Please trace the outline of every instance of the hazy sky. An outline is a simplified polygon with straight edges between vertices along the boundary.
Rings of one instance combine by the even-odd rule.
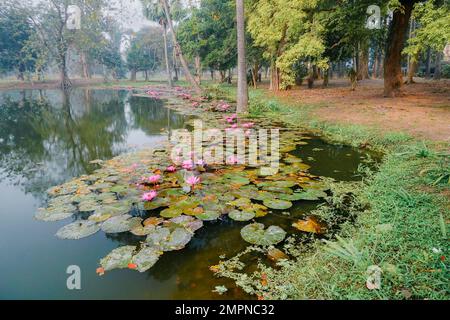
[[[142,8],[142,4],[140,0],[109,0],[109,5],[114,9],[110,13],[116,20],[120,22],[125,29],[132,28],[135,32],[145,26],[151,25],[150,21],[144,17]],[[41,2],[47,2],[50,0],[31,0],[32,2],[37,4]]]
[[[142,4],[140,0],[111,0],[110,3],[114,10],[111,14],[122,24],[124,28],[130,28],[137,32],[140,29],[145,26],[151,25],[151,22],[144,17],[143,12]]]

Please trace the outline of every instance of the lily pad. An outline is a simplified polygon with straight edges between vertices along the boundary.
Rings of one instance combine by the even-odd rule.
[[[255,212],[251,211],[245,211],[233,210],[233,211],[229,213],[229,217],[234,220],[237,221],[249,221],[254,218],[255,218]]]
[[[130,215],[125,214],[127,215],[124,215],[113,217],[109,219],[102,223],[101,228],[105,233],[120,233],[129,231],[141,225],[142,219],[136,217],[134,218]]]
[[[294,181],[264,181],[266,182],[258,183],[257,186],[260,187],[270,187],[285,188],[289,188],[293,187],[298,184]]]
[[[146,236],[155,230],[156,227],[154,225],[150,225],[144,226],[140,225],[129,231],[133,234],[137,236]]]
[[[203,227],[203,221],[198,219],[191,216],[183,216],[176,217],[169,220],[172,223],[185,228],[193,233],[199,229]]]
[[[263,190],[266,191],[277,193],[290,194],[294,193],[293,192],[293,190],[289,188],[285,187],[281,187],[270,186],[266,187],[263,187]]]
[[[63,220],[68,218],[72,216],[76,210],[77,210],[75,206],[70,205],[66,205],[61,207],[57,207],[39,208],[38,211],[35,216],[36,219],[42,221],[49,222],[53,222]]]
[[[159,259],[163,252],[158,249],[159,248],[145,246],[147,247],[142,248],[136,255],[132,257],[131,263],[132,263],[136,264],[137,268],[138,271],[142,273],[147,271],[154,266]]]
[[[260,223],[253,223],[255,224],[250,224],[241,229],[241,235],[244,240],[252,244],[259,245],[263,245],[265,246],[278,244],[284,240],[286,236],[286,232],[281,228],[277,226],[271,226],[265,230],[265,226]]]
[[[295,192],[297,193],[289,194],[279,194],[278,197],[279,199],[289,201],[298,201],[303,199],[303,197],[302,193]]]
[[[82,212],[90,212],[95,211],[100,208],[100,204],[95,201],[89,200],[88,201],[84,201],[79,203],[79,211]]]
[[[107,256],[100,260],[100,264],[105,271],[108,271],[116,269],[122,269],[127,268],[132,259],[134,251],[136,250],[136,246],[122,246],[111,251]]]
[[[174,207],[170,207],[170,208],[165,209],[160,212],[160,216],[166,218],[172,218],[180,216],[183,212],[183,210],[179,208]]]
[[[82,221],[77,221],[65,226],[61,228],[57,231],[56,236],[61,239],[76,240],[84,238],[92,235],[96,233],[100,230],[100,226],[94,221],[88,221],[84,220]]]
[[[218,219],[221,215],[221,213],[217,211],[206,210],[203,214],[195,216],[198,218],[204,221],[214,221]]]
[[[285,210],[291,208],[293,204],[292,203],[292,202],[285,200],[270,199],[266,199],[263,203],[266,207],[277,210]]]
[[[117,185],[109,189],[110,192],[117,193],[123,193],[127,191],[128,191],[129,187],[122,185]]]
[[[327,195],[324,191],[313,189],[309,189],[304,192],[299,193],[300,196],[301,194],[301,198],[298,200],[304,200],[315,201],[321,199],[319,198],[323,198],[327,197]]]
[[[168,251],[181,250],[189,243],[191,239],[193,234],[185,228],[176,228],[172,233],[169,228],[163,227],[159,227],[153,232],[149,234],[146,241],[151,245],[159,248],[163,251]]]

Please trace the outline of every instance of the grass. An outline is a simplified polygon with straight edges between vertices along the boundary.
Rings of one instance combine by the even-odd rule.
[[[280,264],[279,268],[273,268],[260,264],[260,270],[251,275],[244,276],[232,272],[225,275],[235,279],[243,289],[266,299],[450,299],[448,265],[448,222],[450,218],[449,183],[450,169],[448,147],[428,142],[416,141],[403,132],[383,132],[381,128],[377,129],[356,125],[344,125],[321,121],[311,116],[312,106],[300,106],[284,104],[273,98],[267,97],[264,91],[257,90],[250,93],[250,117],[269,117],[313,131],[332,141],[379,151],[385,155],[376,172],[369,172],[363,182],[351,185],[351,191],[343,189],[342,195],[352,195],[354,205],[344,208],[356,219],[341,224],[338,232],[327,243],[317,240],[310,250],[297,250],[296,258]],[[367,271],[372,265],[381,268],[381,289],[370,290],[366,287]],[[337,212],[334,208],[343,208],[338,196],[328,199],[329,205],[318,208],[316,213],[329,220]],[[226,87],[222,89],[222,96],[234,96],[234,88]],[[264,286],[260,285],[263,273],[268,283]]]

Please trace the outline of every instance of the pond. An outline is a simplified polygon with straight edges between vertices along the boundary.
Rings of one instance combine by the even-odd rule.
[[[33,90],[0,92],[0,254],[2,262],[0,266],[0,299],[203,299],[226,298],[231,299],[250,298],[225,279],[218,279],[208,270],[209,266],[217,264],[220,255],[231,257],[247,247],[240,235],[240,229],[247,224],[225,219],[208,223],[206,227],[197,231],[192,241],[183,250],[165,253],[151,270],[142,273],[125,270],[117,270],[100,277],[95,273],[100,258],[119,246],[135,245],[140,241],[130,233],[110,235],[100,232],[90,237],[76,241],[59,240],[54,236],[57,230],[69,222],[65,221],[46,223],[33,219],[37,209],[45,204],[46,190],[80,175],[92,173],[96,167],[89,162],[98,159],[107,160],[123,153],[145,148],[158,146],[166,141],[170,130],[183,128],[188,121],[187,117],[165,108],[163,101],[133,96],[127,91],[77,89],[68,94],[55,90],[41,91]],[[357,168],[369,156],[361,151],[350,147],[331,145],[316,137],[310,137],[308,143],[291,152],[311,166],[310,173],[340,180],[358,180]],[[82,290],[68,290],[66,284],[67,277],[66,268],[71,265],[80,266],[82,274]],[[290,216],[270,214],[258,221],[267,225],[274,224],[289,229],[294,219]],[[311,201],[299,201],[290,211],[304,214],[315,208],[321,202]],[[224,297],[211,292],[217,285],[226,285],[230,290]]]

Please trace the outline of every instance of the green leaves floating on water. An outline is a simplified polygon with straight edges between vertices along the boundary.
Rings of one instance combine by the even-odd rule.
[[[100,204],[93,200],[86,200],[88,201],[83,201],[79,203],[79,211],[82,212],[91,212],[101,208]]]
[[[277,244],[284,240],[286,236],[286,232],[281,228],[277,226],[271,226],[265,230],[265,225],[258,223],[253,223],[255,224],[250,224],[241,229],[241,235],[244,240],[252,244],[265,246]]]
[[[190,241],[193,235],[193,234],[184,228],[177,228],[173,231],[165,227],[159,227],[149,234],[146,241],[150,245],[161,249],[161,251],[169,251],[180,250],[184,248]]]
[[[161,217],[168,218],[172,218],[180,216],[183,212],[183,210],[179,208],[173,207],[172,207],[161,211],[160,214]]]
[[[39,208],[37,214],[36,212],[35,218],[38,220],[49,222],[53,222],[63,220],[68,218],[72,216],[75,212],[77,210],[75,206],[71,205],[64,205],[57,207]]]
[[[222,180],[224,183],[229,184],[247,185],[250,184],[250,180],[241,173],[228,173],[223,175]]]
[[[142,219],[137,217],[133,218],[132,216],[125,214],[127,215],[115,216],[117,217],[112,217],[107,220],[101,225],[101,229],[106,233],[120,233],[129,231],[141,225]]]
[[[237,221],[248,221],[254,218],[255,218],[255,212],[251,211],[247,211],[233,210],[233,211],[229,213],[229,217],[234,220]]]
[[[291,208],[293,204],[292,203],[292,202],[286,200],[270,199],[266,199],[263,203],[266,207],[277,210],[285,210]]]
[[[61,239],[76,240],[84,238],[90,236],[94,234],[100,230],[100,226],[96,222],[92,221],[88,221],[82,220],[84,221],[77,221],[63,227],[57,231],[56,236]]]
[[[119,194],[124,193],[128,191],[129,187],[122,185],[117,185],[109,189],[110,192],[117,193]]]
[[[197,218],[202,220],[205,221],[212,221],[216,220],[221,216],[220,212],[216,211],[214,211],[206,210],[204,213],[196,216]]]
[[[258,183],[257,186],[261,188],[266,187],[286,188],[291,188],[298,184],[294,181],[266,181],[264,182]]]
[[[158,249],[159,248],[145,246],[145,247],[140,250],[136,255],[132,257],[131,263],[135,264],[138,271],[142,273],[148,270],[154,266],[159,259],[163,252]]]
[[[192,233],[193,233],[202,227],[203,227],[203,222],[200,220],[190,216],[178,216],[180,217],[176,217],[169,220],[170,223],[166,224],[169,226],[174,225],[172,226],[178,227],[180,226],[185,228],[191,232]]]
[[[298,193],[298,200],[304,200],[315,201],[321,199],[319,198],[323,198],[327,197],[327,195],[324,191],[312,189],[310,189],[303,192]]]
[[[133,256],[134,251],[136,250],[136,246],[123,246],[115,249],[100,261],[100,264],[104,270],[104,271],[108,271],[116,269],[122,269],[127,268]]]

